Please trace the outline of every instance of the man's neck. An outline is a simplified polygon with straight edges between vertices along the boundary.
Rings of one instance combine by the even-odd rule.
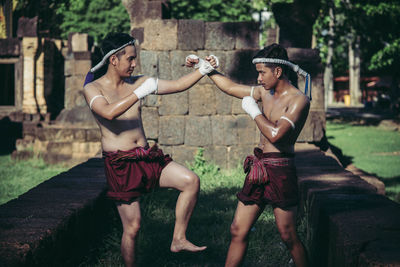
[[[111,66],[109,66],[107,71],[104,77],[107,83],[110,83],[110,85],[115,87],[116,88],[124,83],[124,79],[119,75],[118,74],[115,70],[113,70]]]
[[[290,89],[288,80],[286,79],[281,79],[280,81],[279,79],[274,89],[274,93],[275,97],[279,97],[283,95],[287,94],[288,90]]]

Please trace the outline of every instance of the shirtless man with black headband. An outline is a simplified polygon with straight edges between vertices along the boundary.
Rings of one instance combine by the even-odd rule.
[[[254,154],[247,157],[244,164],[244,168],[247,175],[242,189],[237,195],[239,200],[231,227],[231,241],[226,260],[225,266],[238,266],[242,263],[248,244],[249,232],[267,204],[272,205],[277,227],[283,241],[289,250],[296,267],[307,266],[305,250],[296,232],[296,211],[298,203],[298,193],[296,169],[294,165],[294,145],[305,123],[309,111],[311,95],[311,82],[309,74],[288,60],[287,51],[278,44],[273,44],[259,51],[253,59],[258,75],[257,81],[260,85],[255,87],[238,84],[216,71],[211,72],[209,76],[219,89],[228,94],[242,99],[242,107],[252,118],[261,132],[261,139],[258,147],[254,148]],[[290,83],[288,77],[288,71],[294,71],[306,78],[306,86],[305,93],[310,95],[308,97]],[[189,55],[186,60],[186,65],[190,67],[199,62],[208,61],[214,64],[219,60],[214,56],[210,56],[203,60],[194,55]],[[262,106],[261,110],[256,102],[261,102]]]
[[[101,131],[101,139],[106,175],[108,186],[107,196],[115,202],[123,225],[123,232],[121,244],[121,251],[126,266],[136,266],[135,252],[136,248],[136,238],[140,227],[141,217],[139,202],[139,197],[157,187],[163,187],[174,188],[181,191],[177,201],[175,214],[176,218],[172,242],[170,248],[171,252],[188,251],[195,252],[205,250],[205,246],[200,247],[193,244],[186,239],[186,232],[189,220],[196,203],[200,185],[199,177],[187,168],[176,163],[155,146],[149,147],[143,128],[140,109],[140,99],[150,94],[170,94],[184,91],[191,87],[206,74],[214,69],[209,62],[205,62],[196,70],[174,81],[160,80],[152,77],[140,76],[135,77],[131,76],[136,64],[136,58],[135,39],[127,34],[119,33],[108,35],[103,42],[102,48],[105,55],[102,61],[89,72],[86,78],[84,89],[84,95],[89,106],[92,111]],[[97,80],[93,80],[93,72],[97,71],[100,67],[107,64],[107,72]]]

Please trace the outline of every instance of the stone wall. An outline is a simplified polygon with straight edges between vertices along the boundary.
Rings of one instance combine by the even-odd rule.
[[[145,99],[142,114],[146,135],[151,142],[157,142],[164,151],[170,154],[177,162],[184,163],[192,160],[199,147],[203,147],[206,159],[214,162],[223,168],[234,168],[259,142],[260,134],[254,122],[242,109],[240,100],[229,96],[221,92],[208,77],[204,77],[193,88],[179,94],[163,96],[149,96]],[[220,71],[237,82],[247,84],[255,84],[257,75],[251,59],[259,49],[259,28],[257,23],[247,22],[226,23],[220,22],[206,22],[198,20],[186,20],[164,19],[163,7],[164,3],[160,1],[123,1],[131,18],[131,35],[138,39],[140,44],[139,55],[140,63],[136,73],[167,79],[176,79],[193,70],[184,67],[184,58],[190,54],[196,54],[201,57],[212,54],[218,56],[220,61]],[[322,66],[317,50],[288,48],[289,57],[310,73],[313,79],[313,98],[310,115],[305,128],[298,139],[303,142],[312,142],[322,140],[325,124],[325,116],[323,100]],[[304,89],[304,78],[299,78],[298,88]]]

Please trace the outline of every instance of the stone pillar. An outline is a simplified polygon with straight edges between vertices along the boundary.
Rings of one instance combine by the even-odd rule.
[[[273,5],[272,10],[275,18],[280,28],[279,35],[279,42],[283,47],[311,48],[312,42],[312,27],[317,17],[320,5],[320,0],[295,0],[292,4],[282,3],[277,3]]]
[[[75,124],[76,123],[80,123],[86,125],[95,125],[93,117],[87,105],[82,93],[85,76],[92,66],[91,57],[91,39],[87,33],[71,33],[68,38],[68,50],[65,56],[64,74],[65,78],[65,88],[64,109],[57,118],[58,122]]]
[[[23,112],[30,114],[37,114],[35,113],[45,114],[47,110],[46,104],[44,96],[44,86],[43,82],[44,78],[43,54],[40,50],[41,43],[41,39],[34,37],[24,37],[22,41],[23,63]]]
[[[288,56],[291,61],[297,64],[311,75],[312,83],[312,100],[308,118],[298,139],[298,142],[317,142],[321,140],[324,135],[325,123],[324,91],[323,80],[323,68],[319,54],[319,50],[315,49],[287,48]],[[304,92],[305,80],[302,76],[298,76],[298,88]]]

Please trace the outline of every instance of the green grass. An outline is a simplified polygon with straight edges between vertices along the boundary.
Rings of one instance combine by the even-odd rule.
[[[0,204],[6,203],[10,200],[15,198],[44,181],[56,175],[61,172],[67,169],[64,167],[53,165],[46,165],[42,159],[31,159],[18,161],[11,159],[11,155],[0,156]]]
[[[329,143],[341,149],[344,156],[351,160],[356,167],[364,171],[381,179],[385,184],[387,196],[393,200],[400,202],[400,132],[387,130],[374,126],[357,125],[349,123],[337,122],[331,122],[327,121],[327,136]]]
[[[186,253],[172,254],[169,250],[175,220],[174,213],[178,191],[170,189],[160,189],[153,193],[144,196],[141,201],[142,215],[142,221],[138,244],[138,260],[139,266],[199,266],[223,266],[230,240],[229,228],[233,218],[237,203],[236,194],[241,188],[244,177],[242,169],[238,169],[230,171],[220,171],[213,165],[205,163],[200,157],[196,157],[196,163],[191,166],[201,179],[201,190],[196,208],[191,219],[187,233],[188,239],[198,245],[207,245],[208,249],[203,252],[192,254]],[[268,206],[255,225],[251,232],[249,246],[244,266],[260,267],[271,266],[287,266],[290,259],[289,254],[282,243],[276,227],[272,209]],[[80,266],[124,266],[120,253],[121,224],[116,213],[114,229],[103,241],[103,245],[97,248]],[[299,231],[303,241],[305,228],[301,226]]]

